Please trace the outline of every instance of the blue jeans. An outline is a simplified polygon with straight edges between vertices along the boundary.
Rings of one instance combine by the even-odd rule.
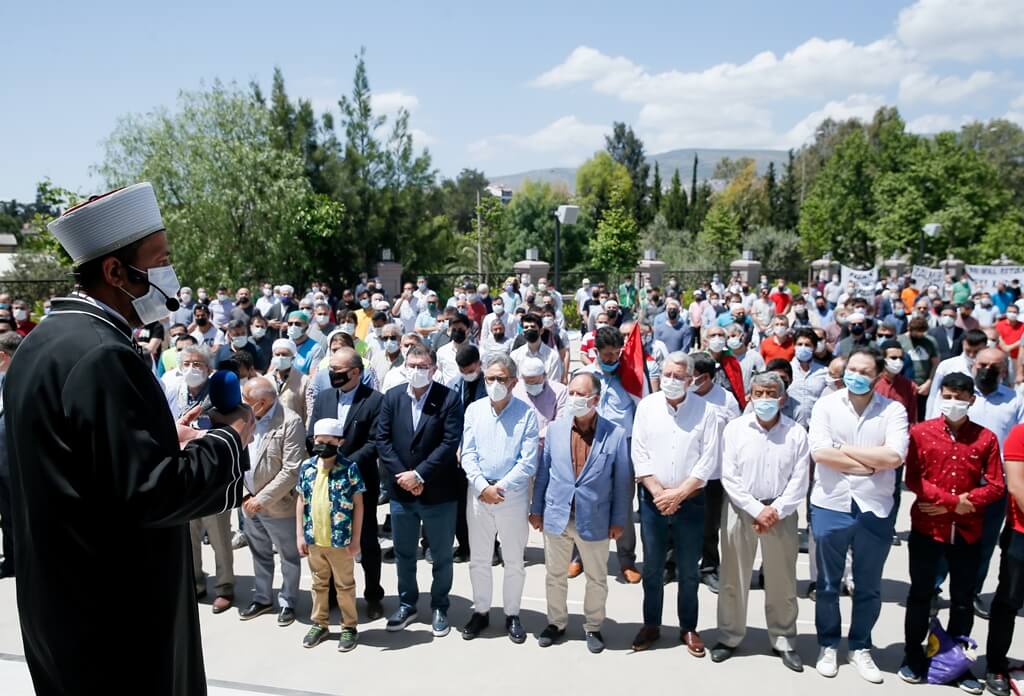
[[[393,538],[397,569],[399,598],[403,606],[416,608],[419,597],[416,570],[417,554],[421,522],[426,531],[433,560],[431,592],[431,609],[438,609],[447,612],[450,603],[449,596],[453,580],[453,543],[455,532],[457,505],[456,501],[427,505],[417,502],[405,503],[392,499],[390,505]]]
[[[664,587],[663,574],[670,543],[674,549],[677,562],[678,591],[677,608],[680,629],[684,632],[697,629],[698,616],[699,561],[703,543],[705,498],[703,490],[683,503],[674,515],[666,516],[657,509],[649,492],[643,487],[640,494],[640,523],[644,554],[642,578],[644,596],[643,601],[643,624],[649,626],[661,626],[662,620]]]
[[[893,523],[890,518],[880,518],[871,513],[862,511],[853,502],[850,512],[840,512],[811,505],[811,523],[816,545],[816,557],[818,572],[815,618],[819,645],[823,647],[836,647],[841,639],[841,617],[839,605],[839,589],[845,566],[847,552],[852,546],[853,556],[852,572],[854,582],[853,609],[848,641],[849,650],[867,649],[871,647],[871,632],[879,616],[881,605],[880,590],[883,567],[891,546]]]

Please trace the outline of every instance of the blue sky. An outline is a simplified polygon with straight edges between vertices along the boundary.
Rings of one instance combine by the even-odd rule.
[[[381,110],[409,107],[418,143],[428,146],[442,176],[473,166],[495,176],[533,168],[576,165],[601,146],[612,120],[631,122],[653,153],[679,147],[791,147],[807,140],[822,117],[868,116],[881,104],[897,104],[913,131],[932,132],[976,118],[1008,117],[1024,124],[1024,21],[1019,0],[862,0],[858,2],[612,2],[571,0],[515,3],[413,2],[138,2],[63,3],[40,1],[3,3],[0,24],[4,29],[0,67],[0,199],[30,199],[40,178],[90,194],[104,185],[89,169],[103,158],[102,142],[122,115],[174,106],[178,91],[196,89],[216,78],[245,85],[254,78],[268,88],[274,65],[282,67],[290,95],[311,98],[319,109],[333,108],[339,94],[349,91],[356,52],[366,45],[370,81]]]

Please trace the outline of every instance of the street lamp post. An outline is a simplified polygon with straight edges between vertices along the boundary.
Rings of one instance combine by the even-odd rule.
[[[579,210],[579,206],[569,205],[560,205],[554,212],[556,226],[555,230],[554,251],[554,287],[561,293],[560,272],[560,247],[561,225],[574,225],[577,220]]]
[[[942,225],[938,223],[928,223],[921,228],[919,238],[919,245],[918,264],[924,266],[925,242],[925,236],[932,237],[933,238],[939,234],[942,228]]]

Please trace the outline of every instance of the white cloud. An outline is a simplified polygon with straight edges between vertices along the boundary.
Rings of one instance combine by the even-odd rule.
[[[858,118],[865,121],[870,120],[879,107],[885,105],[885,100],[881,95],[855,94],[843,100],[829,102],[821,109],[809,114],[790,129],[783,137],[780,146],[784,148],[798,148],[814,136],[816,130],[824,119],[843,120],[853,118]]]
[[[470,154],[481,160],[493,159],[507,150],[527,151],[534,154],[543,155],[559,165],[572,166],[579,164],[602,146],[607,127],[602,125],[594,125],[583,123],[572,114],[559,119],[530,134],[503,134],[473,142],[468,147]]]
[[[371,104],[375,112],[379,114],[389,114],[396,113],[401,107],[410,112],[414,111],[419,105],[419,99],[414,95],[404,93],[400,91],[390,91],[388,92],[373,93],[371,96]]]
[[[927,114],[914,119],[907,123],[907,130],[914,133],[923,134],[935,134],[943,131],[956,130],[963,123],[963,119],[957,119],[952,116],[945,114]]]
[[[897,35],[904,45],[929,58],[945,58],[971,62],[993,55],[1006,58],[1024,56],[1024,11],[1019,0],[918,0],[915,4],[901,11],[897,23]]]
[[[1024,126],[1024,93],[1013,100],[1010,104],[1009,110],[1004,116],[1005,119],[1016,122],[1022,126]]]
[[[933,74],[915,72],[905,76],[900,82],[899,91],[899,98],[909,103],[928,102],[939,104],[953,103],[997,85],[999,81],[995,73],[988,71],[975,71],[967,79],[951,76],[941,78]]]
[[[414,146],[419,147],[423,147],[432,145],[438,142],[437,138],[422,130],[417,128],[410,128],[410,134],[413,139]]]

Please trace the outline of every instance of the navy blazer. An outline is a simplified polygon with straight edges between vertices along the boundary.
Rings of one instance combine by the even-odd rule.
[[[575,526],[581,538],[587,541],[600,541],[608,538],[610,526],[624,526],[628,523],[634,485],[634,476],[627,448],[627,439],[623,429],[599,415],[597,419],[593,444],[585,466],[577,480],[571,454],[571,430],[574,419],[568,414],[549,424],[541,460],[536,474],[530,513],[543,516],[544,532],[558,535],[565,531],[575,501]]]
[[[414,432],[412,425],[412,405],[407,384],[395,386],[384,395],[378,421],[377,438],[378,454],[392,499],[402,502],[420,502],[424,504],[435,504],[457,500],[464,494],[458,478],[464,477],[457,460],[457,452],[461,442],[463,427],[463,410],[458,394],[439,383],[431,382],[418,425]],[[414,496],[396,483],[395,476],[414,469],[424,481],[424,490],[420,496]]]
[[[377,423],[383,399],[381,394],[361,382],[356,386],[352,404],[348,410],[344,427],[344,441],[340,449],[341,453],[356,463],[364,479],[377,480],[379,475],[377,469]],[[307,444],[311,449],[315,423],[322,418],[336,418],[337,414],[339,389],[328,388],[320,391],[316,398],[307,428]]]

